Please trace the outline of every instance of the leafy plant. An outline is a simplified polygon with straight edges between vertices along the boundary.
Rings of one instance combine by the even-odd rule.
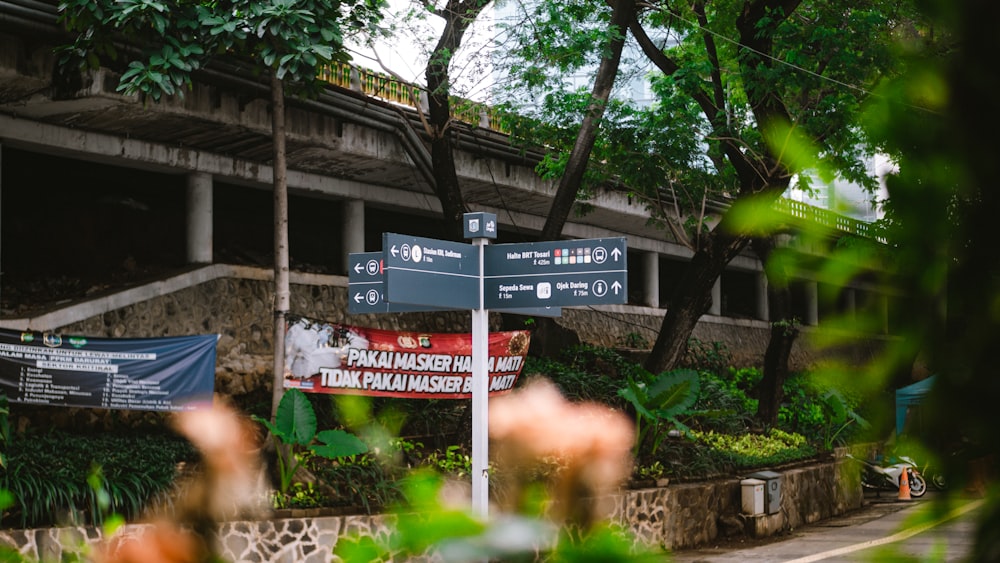
[[[618,393],[623,381],[631,377],[642,377],[647,373],[637,364],[628,360],[612,349],[586,345],[579,345],[567,349],[561,354],[560,359],[528,357],[524,368],[525,380],[536,374],[541,374],[554,383],[565,397],[572,401],[581,401],[588,400],[616,406],[625,406],[618,400]]]
[[[369,514],[373,513],[397,502],[402,498],[401,482],[405,476],[406,468],[379,463],[378,459],[370,453],[350,457],[349,462],[339,463],[317,464],[315,470],[317,475],[331,493],[330,500],[337,505],[360,506]]]
[[[446,474],[453,475],[457,477],[463,477],[471,474],[471,457],[467,454],[463,453],[461,446],[453,445],[446,448],[443,454],[437,452],[433,452],[427,456],[426,461],[427,464]]]
[[[744,392],[734,385],[713,374],[702,372],[700,376],[700,388],[698,398],[690,414],[688,425],[703,430],[709,429],[729,433],[743,433],[751,423],[757,407],[757,401],[746,396]]]
[[[765,434],[745,433],[738,435],[693,431],[692,435],[696,440],[709,446],[728,459],[735,468],[750,468],[775,465],[805,459],[813,456],[817,453],[804,436],[773,429]]]
[[[855,424],[863,428],[867,428],[871,426],[868,421],[849,407],[841,393],[836,390],[831,390],[823,394],[821,404],[825,420],[823,438],[823,449],[830,450],[837,443],[843,433],[850,427]]]
[[[685,369],[662,373],[650,382],[629,380],[626,387],[619,390],[618,394],[630,403],[636,414],[636,441],[633,454],[638,454],[640,448],[647,439],[652,439],[651,453],[655,454],[661,441],[672,427],[687,433],[691,430],[677,418],[693,406],[698,397],[699,389],[699,378],[697,372]]]
[[[666,471],[663,465],[660,461],[655,461],[648,465],[642,465],[636,466],[635,475],[640,479],[659,479],[663,477]]]
[[[313,483],[294,482],[287,496],[277,495],[274,499],[275,508],[313,508],[323,506],[325,503],[324,495],[317,489]]]
[[[15,501],[4,513],[4,518],[17,521],[21,527],[84,522],[100,524],[110,512],[129,518],[137,517],[147,505],[170,488],[176,478],[178,462],[193,461],[197,455],[188,441],[166,434],[120,435],[78,435],[61,432],[51,432],[43,434],[25,434],[10,445],[5,485]]]
[[[359,454],[367,451],[367,446],[357,437],[342,430],[325,430],[317,433],[317,421],[314,409],[305,394],[297,389],[289,389],[281,399],[274,423],[257,416],[253,416],[254,420],[264,425],[279,444],[276,448],[279,474],[279,491],[283,494],[288,494],[296,473],[303,461],[302,450],[306,450],[324,458],[333,459]]]

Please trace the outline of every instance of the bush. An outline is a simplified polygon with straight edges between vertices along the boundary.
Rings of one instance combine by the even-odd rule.
[[[757,408],[757,401],[748,397],[745,392],[737,387],[733,383],[711,373],[703,372],[699,374],[701,378],[700,394],[693,408],[694,414],[688,423],[691,427],[703,430],[710,430],[723,433],[743,433],[750,427]]]
[[[159,495],[167,491],[173,484],[179,462],[197,460],[197,454],[188,441],[170,434],[110,434],[78,435],[62,432],[52,432],[44,434],[27,434],[14,437],[8,448],[9,461],[4,486],[14,497],[15,505],[3,513],[4,523],[23,527],[78,523],[101,524],[106,511],[122,514],[127,518],[134,518]],[[105,493],[109,502],[104,508],[100,497]]]
[[[631,378],[640,379],[645,372],[637,363],[628,360],[611,349],[586,345],[580,345],[569,348],[563,352],[559,359],[527,357],[522,378],[525,382],[533,376],[542,375],[554,383],[569,401],[593,401],[615,407],[623,408],[626,404],[618,398],[618,390],[624,386],[626,380]]]
[[[816,455],[817,451],[802,435],[784,432],[776,428],[765,434],[744,433],[740,435],[722,434],[714,432],[694,432],[695,439],[707,445],[729,459],[734,468],[745,469],[778,465],[810,458]]]
[[[840,389],[814,379],[807,374],[796,374],[787,379],[783,387],[785,397],[779,409],[778,418],[778,426],[787,431],[804,435],[811,443],[823,445],[828,448],[832,445],[831,440],[831,418],[829,394],[836,394],[845,410],[854,413],[859,409],[862,402],[861,398],[849,389]],[[845,427],[836,435],[836,443],[849,443],[860,440],[867,424],[853,424]]]

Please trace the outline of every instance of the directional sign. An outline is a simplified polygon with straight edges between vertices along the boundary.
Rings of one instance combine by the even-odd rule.
[[[348,313],[356,314],[461,310],[454,307],[437,307],[399,303],[390,303],[385,300],[384,275],[381,264],[383,257],[383,252],[349,253]],[[540,307],[505,309],[506,312],[524,315],[546,317],[561,317],[561,308],[552,306]]]
[[[385,298],[384,281],[384,275],[382,267],[383,253],[379,252],[349,253],[348,298],[348,312],[352,314],[432,311],[441,310],[455,310],[455,308],[434,307],[387,302]]]
[[[627,270],[625,237],[493,245],[484,247],[484,307],[488,309],[505,309],[517,307],[576,306],[599,304],[621,304],[627,301]]]
[[[385,299],[391,304],[408,304],[471,310],[480,308],[480,281],[479,248],[469,244],[389,233],[383,233],[383,253]]]

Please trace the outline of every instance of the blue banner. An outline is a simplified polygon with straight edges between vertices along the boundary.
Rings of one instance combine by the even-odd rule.
[[[217,335],[130,339],[118,339],[65,336],[47,333],[0,330],[0,392],[5,393],[10,402],[43,405],[153,411],[178,411],[210,406],[214,390]]]

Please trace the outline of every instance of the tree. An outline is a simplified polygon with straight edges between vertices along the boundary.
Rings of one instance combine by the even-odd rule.
[[[770,236],[762,236],[754,239],[751,244],[754,251],[765,268],[768,282],[767,294],[771,317],[770,335],[764,357],[762,378],[758,390],[758,405],[757,420],[766,426],[775,426],[778,421],[779,410],[783,396],[783,384],[789,374],[789,366],[788,362],[792,347],[799,333],[798,322],[792,311],[792,300],[789,285],[790,276],[787,261],[775,257],[776,247],[775,237]]]
[[[572,166],[587,166],[592,190],[600,182],[647,202],[651,220],[663,226],[673,239],[690,247],[695,254],[667,301],[667,313],[645,367],[657,373],[672,368],[683,358],[690,333],[711,303],[711,291],[726,265],[762,233],[761,217],[787,188],[793,176],[807,167],[817,167],[827,179],[834,175],[872,187],[875,181],[864,171],[862,156],[872,145],[853,120],[876,79],[893,68],[890,44],[896,14],[906,6],[875,0],[851,4],[820,0],[758,0],[714,3],[661,1],[649,3],[629,21],[629,30],[639,49],[656,70],[650,81],[657,101],[646,109],[619,102],[608,105],[591,159]],[[546,91],[552,84],[537,77],[547,75],[540,65],[553,61],[564,65],[566,46],[586,41],[591,28],[577,24],[596,13],[611,17],[604,3],[580,1],[546,3],[533,27],[522,38],[516,66],[525,85]],[[548,120],[550,126],[568,122],[567,115],[581,116],[579,97],[549,90],[535,118]],[[572,174],[564,159],[553,157],[543,163],[542,173],[565,177]],[[569,152],[555,136],[550,144]]]
[[[597,137],[601,120],[612,93],[613,84],[618,73],[628,25],[635,16],[636,7],[634,0],[619,0],[614,2],[608,30],[609,42],[606,51],[602,52],[599,66],[594,78],[594,84],[590,100],[587,104],[575,143],[566,157],[565,170],[561,176],[546,221],[540,234],[540,240],[558,240],[571,211],[582,183],[585,171]]]
[[[292,0],[208,2],[188,1],[167,3],[155,0],[69,0],[59,3],[60,17],[69,31],[76,33],[75,41],[64,49],[64,60],[95,67],[122,59],[128,61],[117,89],[127,94],[138,94],[158,102],[163,96],[182,95],[200,69],[204,69],[213,59],[226,58],[266,75],[271,92],[273,148],[275,287],[274,316],[274,368],[271,418],[275,416],[283,393],[286,316],[290,305],[287,189],[284,112],[286,84],[295,92],[308,94],[319,89],[318,69],[333,60],[347,60],[343,45],[345,34],[372,28],[378,21],[383,0]]]
[[[454,134],[450,100],[451,90],[450,66],[466,32],[490,0],[449,0],[443,8],[437,10],[429,0],[421,0],[425,8],[445,19],[445,25],[428,61],[425,72],[428,94],[428,127],[431,139],[431,154],[435,185],[435,193],[441,202],[446,230],[451,238],[461,241],[464,237],[463,224],[463,214],[467,211],[459,184],[455,167],[452,138]]]

